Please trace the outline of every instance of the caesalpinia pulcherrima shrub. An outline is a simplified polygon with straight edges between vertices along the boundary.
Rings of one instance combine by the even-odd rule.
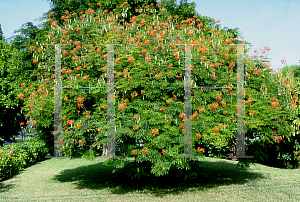
[[[193,156],[209,155],[225,155],[235,152],[237,101],[236,90],[231,87],[237,86],[237,44],[244,43],[236,40],[228,31],[222,29],[214,22],[210,24],[203,18],[198,16],[179,22],[176,16],[152,15],[148,12],[155,13],[155,7],[149,6],[138,10],[136,16],[132,16],[131,22],[125,24],[119,19],[121,15],[112,11],[88,10],[84,13],[75,13],[65,12],[65,24],[61,27],[49,17],[48,22],[52,24],[52,31],[46,36],[38,41],[36,46],[30,48],[34,53],[36,69],[36,80],[22,86],[19,99],[24,100],[29,117],[39,129],[53,126],[54,92],[54,69],[55,51],[53,46],[46,44],[68,44],[62,46],[62,86],[99,86],[106,87],[107,57],[107,46],[102,44],[123,44],[114,46],[115,104],[116,142],[121,149],[121,154],[127,157],[134,156],[137,162],[150,162],[151,172],[157,176],[168,174],[171,165],[188,169],[191,159],[176,158],[184,153],[184,93],[185,47],[177,44],[191,44],[192,60],[192,87],[201,86],[228,86],[228,89],[192,89],[193,135]],[[247,131],[259,133],[261,142],[265,142],[272,130],[279,131],[274,136],[281,137],[283,142],[290,139],[292,127],[284,121],[294,119],[293,111],[287,110],[288,103],[278,103],[278,90],[288,95],[284,90],[291,86],[275,86],[278,82],[272,78],[268,65],[259,60],[245,57],[245,123]],[[106,143],[106,130],[107,98],[106,89],[91,89],[87,90],[65,89],[62,92],[62,111],[64,132],[62,136],[63,151],[65,155],[73,155],[78,149],[90,144],[90,140],[96,140],[93,146],[99,149]],[[112,163],[119,169],[125,165],[123,159],[109,159],[107,163]],[[143,141],[144,146],[138,146],[137,141]],[[163,9],[158,6],[158,13],[164,13]],[[245,47],[244,54],[248,53]]]

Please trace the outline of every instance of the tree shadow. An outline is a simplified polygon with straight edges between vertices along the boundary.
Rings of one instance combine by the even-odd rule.
[[[125,164],[125,169],[119,170],[115,173],[112,174],[113,167],[104,166],[102,161],[93,165],[78,167],[74,169],[68,169],[63,171],[58,175],[56,175],[53,179],[59,182],[76,182],[77,186],[77,189],[97,189],[112,188],[111,193],[121,195],[138,190],[146,190],[150,193],[157,196],[162,196],[170,194],[180,194],[189,188],[196,188],[200,190],[217,187],[221,185],[242,184],[262,178],[266,178],[260,173],[256,173],[245,168],[237,168],[236,164],[229,160],[214,162],[202,161],[196,161],[194,169],[197,169],[198,176],[193,179],[186,178],[185,175],[180,175],[180,171],[173,165],[169,171],[169,174],[164,176],[156,177],[152,174],[148,177],[143,177],[139,179],[132,180],[126,173],[129,163]],[[188,173],[189,171],[183,171],[183,173]]]

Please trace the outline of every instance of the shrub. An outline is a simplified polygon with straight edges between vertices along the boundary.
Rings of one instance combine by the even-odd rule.
[[[10,145],[4,145],[6,146],[0,148],[0,160],[1,158],[0,167],[0,180],[2,181],[9,178],[10,177],[14,174],[15,174],[19,171],[39,161],[44,160],[49,151],[45,146],[45,143],[41,142],[39,139],[35,138],[29,138],[26,142],[14,143]]]

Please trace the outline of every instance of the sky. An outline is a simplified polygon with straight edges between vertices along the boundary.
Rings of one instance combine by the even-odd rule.
[[[300,40],[298,40],[300,31],[300,0],[210,0],[188,0],[189,3],[196,2],[196,11],[202,16],[208,16],[220,21],[221,28],[227,27],[233,29],[238,27],[244,39],[253,44],[248,55],[254,55],[254,49],[258,50],[267,46],[271,49],[266,56],[270,59],[271,68],[276,70],[283,67],[281,60],[286,60],[286,65],[298,65],[300,61]],[[48,1],[44,0],[0,0],[0,23],[6,39],[12,36],[14,30],[20,29],[21,25],[27,22],[31,22],[36,26],[40,23],[37,19],[50,9],[50,5]]]

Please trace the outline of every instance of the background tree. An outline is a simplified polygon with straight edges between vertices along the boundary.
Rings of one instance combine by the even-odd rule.
[[[0,25],[0,40],[4,41],[3,30],[2,32],[1,23]]]
[[[13,136],[18,134],[21,130],[20,124],[26,122],[25,116],[22,113],[21,107],[23,107],[23,104],[17,96],[16,90],[20,88],[22,83],[29,83],[33,79],[37,79],[32,76],[33,65],[31,60],[33,60],[31,51],[27,48],[35,44],[36,43],[36,39],[41,32],[45,32],[47,28],[43,27],[40,30],[36,25],[35,27],[31,21],[22,25],[20,29],[14,31],[15,36],[13,36],[8,39],[8,43],[1,41],[0,47],[1,51],[0,60],[1,75],[0,82],[1,97],[0,106],[0,136],[6,141],[12,141]],[[3,33],[0,26],[0,38],[3,39]]]
[[[14,55],[18,55],[18,50],[13,48],[6,42],[0,41],[0,47],[1,51],[0,58],[0,137],[7,141],[12,141],[13,135],[18,135],[18,133],[21,129],[20,127],[20,123],[25,121],[25,117],[21,114],[21,103],[17,98],[16,88],[13,88],[14,82],[18,75],[11,74],[11,68],[14,63],[13,60]],[[18,88],[22,87],[19,84]]]
[[[282,69],[281,73],[283,77],[287,77],[289,74],[294,73],[294,77],[298,79],[299,82],[300,74],[300,65],[286,65],[288,66],[284,66]]]

